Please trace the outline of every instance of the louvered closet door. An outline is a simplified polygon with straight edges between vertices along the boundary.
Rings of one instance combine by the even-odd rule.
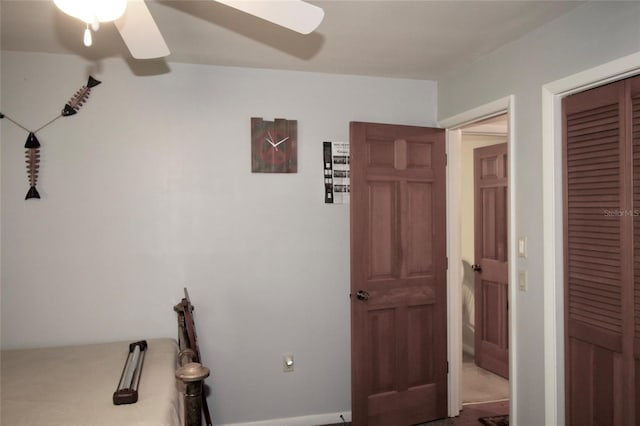
[[[634,256],[634,221],[640,226],[634,210],[634,181],[633,156],[640,158],[640,142],[631,144],[631,80],[625,80],[564,98],[565,218],[565,303],[567,424],[578,426],[601,425],[636,425],[636,363],[639,358],[637,338],[634,351],[635,323],[635,311],[640,311],[640,290],[636,291],[637,302],[634,306],[634,271],[640,278],[640,251]],[[640,202],[640,185],[636,185],[636,197]],[[637,178],[640,182],[640,161],[638,161]]]
[[[634,284],[633,292],[634,330],[633,348],[635,372],[635,398],[634,405],[636,408],[635,418],[636,422],[636,426],[640,426],[640,413],[638,413],[640,405],[640,77],[635,77],[629,81],[631,96],[632,135],[633,153],[633,225],[634,253],[633,262],[634,274],[633,278]]]

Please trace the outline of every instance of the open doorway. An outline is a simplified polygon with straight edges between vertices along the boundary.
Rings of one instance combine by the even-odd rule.
[[[437,125],[447,129],[447,153],[448,157],[447,178],[447,195],[448,277],[448,329],[449,389],[449,417],[459,416],[463,407],[462,389],[463,385],[463,305],[462,284],[463,280],[462,243],[462,232],[463,212],[462,199],[462,155],[463,141],[462,129],[466,127],[469,134],[473,125],[480,125],[483,121],[500,116],[504,117],[504,123],[499,133],[507,132],[507,173],[508,177],[507,200],[507,239],[508,281],[512,283],[516,282],[515,261],[517,257],[515,233],[515,212],[512,207],[515,196],[513,177],[514,136],[515,132],[513,117],[514,95],[505,97],[439,121]],[[510,351],[508,357],[510,378],[509,383],[509,400],[499,403],[504,411],[509,413],[509,417],[517,420],[517,375],[510,374],[516,371],[518,362],[517,351]],[[517,335],[511,325],[517,315],[518,305],[515,290],[515,285],[508,287],[508,341],[510,349],[517,347]],[[466,413],[473,411],[467,408]]]
[[[462,272],[460,291],[462,298],[462,360],[460,398],[463,406],[501,402],[495,405],[496,410],[508,411],[509,399],[508,364],[508,277],[507,220],[508,214],[507,159],[508,126],[507,113],[461,127],[460,176],[461,181],[460,204],[461,219],[460,236],[460,252]]]

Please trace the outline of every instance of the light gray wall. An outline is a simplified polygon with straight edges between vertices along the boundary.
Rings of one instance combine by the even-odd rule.
[[[551,23],[504,47],[466,68],[441,78],[438,82],[438,119],[445,119],[512,94],[516,96],[514,108],[515,136],[510,152],[515,158],[515,198],[516,235],[528,237],[528,259],[517,259],[517,268],[528,270],[529,288],[527,293],[518,292],[516,327],[517,347],[511,349],[516,352],[519,366],[517,373],[517,424],[521,426],[537,426],[544,424],[545,402],[543,349],[543,258],[542,231],[543,219],[542,200],[541,89],[542,85],[633,53],[640,51],[640,2],[588,2]]]
[[[171,336],[177,334],[173,306],[181,297],[186,285],[194,302],[204,362],[212,371],[210,400],[216,424],[350,411],[349,252],[349,207],[323,204],[322,141],[348,141],[348,123],[353,120],[434,126],[436,114],[436,82],[171,64],[171,73],[156,76],[136,77],[123,62],[113,59],[91,64],[72,56],[2,52],[2,111],[32,130],[53,119],[90,73],[104,83],[94,88],[89,99],[76,116],[61,118],[37,134],[42,145],[42,160],[38,187],[43,199],[24,201],[28,187],[23,146],[28,133],[4,119],[2,123],[2,348],[11,348]],[[250,121],[250,117],[298,119],[299,172],[293,175],[250,173]],[[295,373],[282,373],[281,353],[293,352],[296,360]]]

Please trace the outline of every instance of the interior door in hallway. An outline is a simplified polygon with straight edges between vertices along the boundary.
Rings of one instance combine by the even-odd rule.
[[[444,130],[423,127],[362,123],[351,123],[351,315],[352,347],[352,416],[354,425],[406,426],[447,416],[447,353],[446,264],[445,141]]]
[[[508,300],[507,199],[507,143],[474,149],[474,171],[475,263],[473,267],[475,272],[475,360],[477,365],[508,379],[509,361],[508,324]]]

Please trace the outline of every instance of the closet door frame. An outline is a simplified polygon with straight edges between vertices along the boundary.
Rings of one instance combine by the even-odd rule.
[[[544,304],[545,416],[545,424],[554,425],[563,425],[565,421],[564,377],[565,373],[564,356],[564,295],[563,226],[562,173],[562,120],[561,99],[565,96],[628,77],[640,74],[640,52],[638,52],[542,85],[542,137],[543,161],[542,168],[543,198],[543,243],[544,247],[543,262]]]

